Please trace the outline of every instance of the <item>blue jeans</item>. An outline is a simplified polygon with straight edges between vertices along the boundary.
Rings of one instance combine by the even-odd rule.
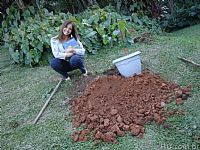
[[[84,65],[84,60],[83,56],[77,55],[73,55],[73,56],[69,58],[69,61],[61,59],[55,58],[52,59],[50,63],[50,64],[53,69],[64,77],[67,78],[68,76],[68,72],[69,72],[76,69],[80,69],[81,73],[86,73],[86,71]]]

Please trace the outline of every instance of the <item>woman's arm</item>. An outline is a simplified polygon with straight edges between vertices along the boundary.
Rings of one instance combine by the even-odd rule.
[[[52,52],[55,58],[64,59],[67,57],[72,57],[70,55],[72,54],[68,54],[63,51],[65,50],[60,50],[59,47],[59,42],[57,38],[56,37],[52,37],[54,38],[51,38],[51,46]]]

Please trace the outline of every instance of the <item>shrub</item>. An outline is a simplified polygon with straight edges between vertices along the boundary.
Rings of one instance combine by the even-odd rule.
[[[15,5],[12,5],[11,7],[7,9],[7,13],[8,15],[4,21],[2,23],[2,28],[1,32],[3,32],[3,35],[4,47],[9,50],[11,56],[14,62],[19,63],[33,65],[37,64],[42,61],[42,56],[50,51],[50,46],[49,42],[50,38],[55,32],[57,30],[54,25],[60,23],[59,19],[54,17],[53,13],[49,13],[46,9],[42,9],[36,13],[34,8],[33,6],[29,6],[24,12],[20,12],[20,10],[16,9]]]
[[[119,44],[120,41],[126,37],[128,37],[128,25],[126,21],[124,16],[118,14],[117,12],[111,11],[113,9],[104,8],[106,9],[89,9],[84,12],[84,13],[77,15],[77,19],[80,20],[77,24],[78,25],[79,33],[82,39],[83,43],[89,52],[94,53],[101,48],[105,46],[109,46],[112,47],[118,44]]]
[[[167,4],[163,4],[167,6],[163,7],[164,8],[163,15],[160,23],[163,29],[167,31],[169,31],[176,30],[181,28],[199,23],[200,23],[200,4],[196,1],[184,0],[180,0],[178,1],[174,1],[174,7],[171,9],[175,9],[173,11],[169,9]]]
[[[50,38],[58,33],[59,27],[63,21],[68,19],[73,20],[77,23],[78,29],[83,43],[86,48],[90,53],[94,53],[98,50],[103,46],[112,46],[118,43],[121,35],[124,35],[125,38],[127,34],[127,24],[123,17],[115,12],[107,12],[102,9],[89,10],[83,14],[81,15],[72,16],[70,13],[66,14],[62,13],[56,14],[56,15],[46,9],[40,9],[37,13],[33,6],[29,6],[26,10],[22,12],[13,5],[6,11],[8,15],[2,23],[1,33],[3,36],[4,47],[9,50],[11,56],[14,62],[28,65],[33,66],[37,64],[46,63],[51,56],[52,56],[50,46]]]
[[[132,28],[135,32],[136,31],[154,32],[158,30],[156,22],[150,19],[145,15],[137,14],[136,13],[131,16],[125,16],[118,13],[110,6],[103,9],[96,7],[91,8],[86,10],[80,14],[73,15],[69,13],[60,13],[54,14],[46,9],[42,8],[36,11],[33,6],[30,6],[22,12],[13,4],[11,7],[7,9],[7,15],[6,19],[2,23],[2,27],[0,33],[3,37],[1,41],[6,49],[8,49],[11,56],[13,62],[33,66],[39,64],[43,64],[48,62],[52,56],[50,45],[50,38],[58,34],[59,28],[63,21],[68,19],[72,20],[76,23],[80,36],[82,42],[84,46],[88,52],[93,54],[100,50],[103,47],[112,47],[117,45],[121,43],[125,44],[134,42],[130,36],[128,28]]]

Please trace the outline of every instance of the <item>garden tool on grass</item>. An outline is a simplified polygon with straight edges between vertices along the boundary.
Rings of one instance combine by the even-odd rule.
[[[62,77],[56,86],[48,99],[44,105],[35,119],[33,123],[34,124],[36,124],[42,114],[46,108],[51,99],[56,92],[60,86],[63,80]]]

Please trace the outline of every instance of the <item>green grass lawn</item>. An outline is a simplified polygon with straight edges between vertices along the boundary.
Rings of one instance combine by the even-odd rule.
[[[49,105],[36,125],[32,124],[35,118],[44,104],[52,90],[58,82],[60,76],[51,69],[50,66],[34,67],[36,68],[21,67],[18,65],[7,65],[1,69],[0,83],[1,107],[1,147],[3,150],[12,149],[17,149],[21,150],[26,149],[76,149],[101,149],[105,150],[110,149],[118,149],[131,150],[136,149],[140,150],[147,149],[157,150],[158,149],[200,149],[200,135],[200,69],[179,60],[176,56],[180,56],[196,62],[200,64],[200,25],[196,25],[176,32],[154,37],[153,43],[149,44],[142,44],[136,43],[129,47],[129,53],[139,50],[141,51],[141,58],[144,65],[167,80],[177,83],[182,86],[192,85],[192,96],[182,106],[176,106],[174,102],[166,106],[171,109],[177,109],[186,111],[185,115],[172,116],[166,120],[177,128],[172,129],[166,129],[153,123],[146,125],[146,132],[143,139],[139,139],[128,135],[118,138],[119,144],[108,144],[102,143],[97,147],[93,146],[93,141],[74,143],[69,136],[74,130],[71,125],[70,119],[65,120],[64,116],[69,114],[69,108],[66,101],[74,96],[72,93],[74,80],[62,83],[60,89],[54,96]],[[86,64],[90,73],[95,74],[99,74],[113,67],[111,62],[122,55],[123,51],[118,47],[113,49],[104,49],[98,55],[86,55]],[[2,57],[8,53],[4,50],[1,53]]]

